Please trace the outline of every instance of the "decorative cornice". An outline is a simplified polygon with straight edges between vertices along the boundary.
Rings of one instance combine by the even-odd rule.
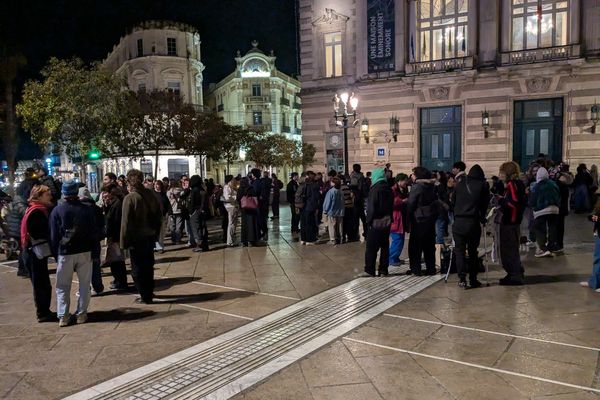
[[[431,88],[429,89],[429,93],[432,100],[448,100],[449,96],[449,88],[441,86],[437,86],[439,87]]]
[[[313,26],[324,24],[331,24],[339,22],[347,22],[349,19],[349,17],[342,14],[338,13],[334,10],[329,8],[325,8],[324,14],[318,18],[312,21]]]
[[[542,77],[537,77],[526,80],[526,85],[528,92],[532,93],[547,92],[551,84],[551,79]]]

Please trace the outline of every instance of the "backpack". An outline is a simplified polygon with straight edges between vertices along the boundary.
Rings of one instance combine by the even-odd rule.
[[[27,202],[20,196],[15,196],[13,200],[7,207],[8,212],[5,217],[5,221],[8,228],[7,236],[14,238],[21,238],[21,222],[24,216],[28,206]]]
[[[305,207],[306,197],[306,191],[307,187],[305,183],[303,183],[298,189],[295,194],[295,199],[294,203],[296,208],[303,208]]]

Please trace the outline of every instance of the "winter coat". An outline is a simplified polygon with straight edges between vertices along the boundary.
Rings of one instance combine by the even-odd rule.
[[[21,234],[21,222],[23,218],[28,207],[27,201],[21,195],[16,195],[7,207],[8,211],[5,217],[5,221],[8,227],[7,235],[12,238],[19,239]]]
[[[237,191],[234,189],[228,184],[224,186],[223,191],[223,200],[225,208],[229,209],[232,208],[237,208]]]
[[[319,186],[317,182],[310,182],[306,184],[306,189],[305,187],[306,192],[305,207],[305,211],[309,212],[313,212],[318,210],[320,205],[320,190]]]
[[[454,215],[456,224],[460,224],[460,219],[468,219],[476,221],[485,225],[485,218],[490,199],[490,189],[488,184],[485,180],[484,172],[480,166],[476,164],[470,170],[466,178],[461,180],[455,187],[454,194]]]
[[[182,205],[181,194],[183,191],[183,189],[179,187],[175,187],[168,190],[167,196],[171,205],[172,215],[178,215],[182,213]]]
[[[120,243],[120,237],[122,214],[122,200],[117,198],[109,205],[105,215],[106,231],[106,236],[108,240],[114,243]]]
[[[393,211],[394,197],[385,177],[385,171],[381,168],[373,170],[372,179],[372,185],[369,191],[367,202],[367,206],[366,219],[367,225],[375,229],[386,229],[391,226],[393,218]]]
[[[434,187],[433,180],[429,179],[418,179],[412,186],[407,202],[407,212],[411,221],[411,224],[422,223],[432,223],[438,218],[438,212],[437,199]]]
[[[151,237],[154,241],[160,231],[162,222],[161,217],[160,205],[151,190],[144,188],[138,188],[130,192],[123,200],[120,239],[121,248],[125,249],[136,246],[142,240],[147,240]]]
[[[40,203],[33,202],[27,210],[21,224],[21,244],[23,249],[28,247],[30,243],[30,240],[44,240],[49,241],[50,239],[48,217],[49,212],[46,206]]]
[[[561,202],[560,200],[559,214],[565,216],[569,215],[570,203],[570,188],[574,181],[573,175],[569,172],[561,172],[556,175],[555,180],[559,188],[560,196]]]
[[[341,189],[341,191],[343,195],[345,208],[353,208],[355,204],[354,198],[354,194],[350,188],[346,184],[342,184]]]
[[[92,259],[96,259],[100,258],[101,248],[101,242],[105,236],[105,221],[103,213],[101,208],[96,205],[92,199],[84,199],[80,201],[86,205],[92,208],[95,218],[95,232],[97,236],[94,238],[94,242],[92,248]]]
[[[506,225],[520,225],[522,221],[524,211],[527,204],[527,200],[525,192],[525,184],[519,179],[512,179],[506,183],[504,196],[498,200],[499,207],[502,215],[501,224]]]
[[[294,180],[290,180],[287,185],[286,189],[286,193],[287,201],[288,203],[293,205],[295,202],[295,196],[299,186],[298,182]]]
[[[345,211],[343,194],[341,189],[336,189],[335,187],[331,187],[327,192],[324,199],[323,206],[323,213],[330,217],[343,217]]]
[[[394,197],[393,208],[393,213],[392,215],[393,219],[391,227],[391,233],[398,233],[400,234],[409,232],[409,225],[407,215],[407,202],[408,192],[403,190],[396,185],[392,187],[392,192]]]
[[[534,219],[544,215],[558,214],[561,200],[559,188],[555,182],[549,179],[548,172],[545,168],[539,168],[536,175],[536,183],[532,188],[530,195],[529,202],[530,207],[533,209]]]
[[[50,227],[51,247],[52,251],[55,256],[62,255],[68,255],[91,252],[95,242],[100,235],[95,211],[92,207],[83,203],[78,199],[68,199],[54,208],[50,215],[49,222]]]

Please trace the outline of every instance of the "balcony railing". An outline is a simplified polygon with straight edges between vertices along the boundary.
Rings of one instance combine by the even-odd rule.
[[[270,96],[245,96],[244,99],[244,103],[250,103],[254,104],[261,103],[268,103],[272,102]]]
[[[282,125],[282,128],[281,129],[282,133],[290,133],[291,131],[290,127],[288,126]]]
[[[301,103],[294,102],[293,104],[293,108],[296,109],[300,110],[301,108]]]
[[[281,97],[283,98],[280,99],[281,105],[290,106],[290,102],[289,99]]]
[[[581,54],[580,51],[580,45],[574,45],[560,46],[554,47],[533,49],[529,50],[514,51],[505,53],[501,53],[501,65],[507,65],[526,64],[552,61],[579,58]]]
[[[449,72],[457,70],[469,70],[473,69],[473,56],[466,57],[429,61],[412,63],[406,64],[406,75],[414,75],[444,72]]]

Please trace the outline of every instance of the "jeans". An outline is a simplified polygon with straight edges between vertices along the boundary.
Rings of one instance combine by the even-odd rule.
[[[444,244],[444,239],[445,235],[448,225],[448,221],[444,218],[439,218],[436,220],[435,227],[436,236],[435,243],[438,244]]]
[[[167,217],[166,215],[162,217],[161,224],[161,228],[160,230],[158,242],[155,243],[155,248],[158,250],[163,250],[164,248],[164,241],[167,228]]]
[[[104,289],[103,280],[102,282],[101,265],[100,258],[92,258],[92,271],[91,282],[93,290],[97,293],[101,293]]]
[[[76,313],[78,315],[86,312],[89,305],[91,293],[90,289],[92,270],[91,252],[66,255],[59,255],[57,260],[56,281],[57,307],[57,316],[61,317],[69,315],[71,286],[74,272],[76,272],[79,283],[79,295]]]
[[[188,244],[194,248],[197,244],[199,240],[197,231],[195,230],[192,222],[191,217],[185,220],[185,222],[186,229],[188,236]]]
[[[600,288],[600,238],[596,236],[595,241],[595,245],[593,257],[593,269],[592,274],[588,281],[589,287],[595,290]]]
[[[130,248],[130,256],[132,276],[136,287],[143,302],[151,302],[153,297],[154,285],[154,254],[153,250],[154,242],[154,237],[149,237],[145,238],[141,238],[134,246]]]
[[[392,240],[390,244],[389,251],[390,255],[389,264],[398,264],[400,261],[400,257],[404,246],[405,238],[405,233],[391,233],[390,235]]]
[[[237,223],[239,212],[238,208],[233,206],[226,207],[228,219],[227,234],[227,245],[233,245],[235,241],[235,235]]]
[[[33,288],[33,295],[36,308],[36,313],[38,318],[46,316],[50,314],[51,294],[52,289],[48,269],[48,257],[41,260],[36,257],[32,250],[27,249],[23,251],[23,259],[28,270]]]
[[[174,244],[179,244],[181,240],[183,230],[184,222],[183,217],[179,214],[174,214],[170,216],[171,218],[171,238]]]
[[[544,251],[548,250],[552,251],[556,250],[557,232],[557,223],[558,215],[554,214],[547,215],[543,215],[534,219],[534,230],[538,246],[540,250]]]
[[[388,274],[389,258],[389,245],[390,227],[383,229],[370,228],[366,239],[365,262],[365,272],[366,272],[374,276],[377,254],[380,250],[379,265],[379,270],[380,274]]]

